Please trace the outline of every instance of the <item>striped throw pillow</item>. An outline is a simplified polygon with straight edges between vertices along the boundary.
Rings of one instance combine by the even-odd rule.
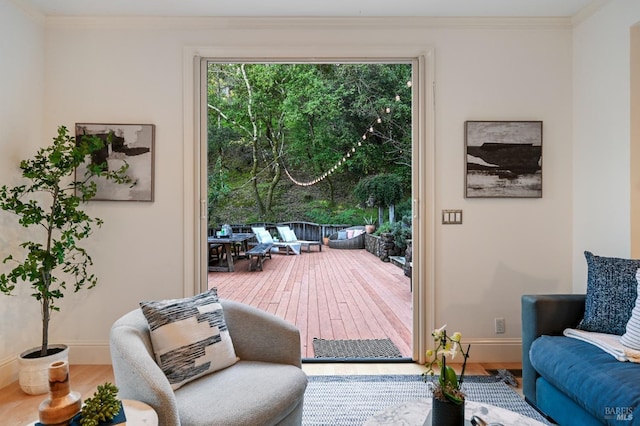
[[[218,298],[217,289],[214,288],[206,292],[189,298],[141,302],[140,306],[149,325],[151,339],[156,361],[168,379],[173,390],[197,378],[232,365],[238,361],[225,321],[223,310]]]
[[[633,308],[631,317],[626,326],[626,332],[621,338],[621,342],[623,345],[635,350],[640,350],[640,297],[637,297],[634,308]],[[638,293],[640,296],[640,270],[639,268],[636,274],[636,279],[638,283]]]

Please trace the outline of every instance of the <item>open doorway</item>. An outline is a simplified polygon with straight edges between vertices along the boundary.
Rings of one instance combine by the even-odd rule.
[[[208,235],[221,233],[229,223],[237,234],[269,228],[275,241],[287,239],[278,224],[287,226],[299,240],[315,243],[318,253],[305,260],[287,257],[268,262],[270,279],[253,274],[245,276],[239,285],[237,278],[220,272],[229,270],[228,266],[210,266],[209,285],[217,287],[222,297],[241,301],[274,313],[292,322],[301,330],[304,359],[412,359],[411,237],[412,205],[412,66],[410,62],[276,63],[233,63],[212,61],[207,63],[207,188]],[[222,265],[226,258],[236,276],[243,270],[242,258],[252,266],[251,250],[257,243],[254,238],[229,250],[230,244],[209,244],[209,262]],[[378,224],[377,234],[365,235],[364,224]],[[361,249],[359,257],[340,248]],[[285,273],[294,268],[304,271],[296,275]],[[321,250],[327,239],[332,239],[323,254]],[[382,260],[390,263],[374,265]]]
[[[185,258],[189,264],[193,263],[196,280],[195,291],[202,291],[208,287],[207,257],[208,249],[206,236],[208,227],[207,221],[206,124],[206,97],[202,96],[205,92],[207,66],[211,59],[220,62],[247,62],[257,58],[292,58],[287,62],[315,62],[320,56],[330,63],[344,63],[346,58],[379,58],[382,62],[390,60],[411,63],[413,78],[412,184],[413,192],[412,204],[414,236],[413,241],[412,304],[412,324],[413,360],[423,363],[424,353],[430,341],[429,332],[435,327],[433,300],[435,272],[433,246],[435,220],[434,203],[434,145],[434,50],[415,46],[398,45],[392,48],[382,49],[378,46],[345,45],[329,49],[333,54],[327,55],[327,50],[306,47],[283,49],[277,46],[268,49],[248,47],[228,49],[214,48],[199,48],[187,49],[184,63],[186,72],[185,77],[185,87],[195,87],[194,91],[185,90],[185,106],[194,105],[193,109],[187,108],[185,116],[186,123],[193,121],[194,127],[185,126],[186,174],[185,186],[190,187],[190,170],[194,171],[196,176],[193,203],[185,206],[187,217],[192,219],[186,223],[186,229],[196,230],[191,234],[185,234]],[[189,292],[189,273],[187,269],[185,292]],[[190,247],[194,247],[196,255],[191,255]],[[189,141],[196,142],[192,146]]]

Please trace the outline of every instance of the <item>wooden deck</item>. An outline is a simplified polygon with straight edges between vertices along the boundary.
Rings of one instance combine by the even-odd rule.
[[[346,339],[371,339],[390,338],[405,357],[411,357],[412,314],[410,280],[399,267],[382,261],[365,250],[339,250],[324,246],[320,253],[314,248],[310,253],[304,252],[300,255],[273,254],[271,259],[265,259],[263,271],[248,272],[248,260],[240,259],[235,262],[235,272],[210,272],[208,276],[209,288],[216,287],[221,298],[239,301],[272,313],[296,325],[301,331],[302,358],[314,358],[312,342],[314,338],[335,340]]]

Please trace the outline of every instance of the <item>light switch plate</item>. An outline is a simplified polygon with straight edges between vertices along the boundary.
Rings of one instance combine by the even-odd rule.
[[[442,210],[442,224],[462,224],[462,210],[457,209],[453,210],[449,209],[450,210]]]

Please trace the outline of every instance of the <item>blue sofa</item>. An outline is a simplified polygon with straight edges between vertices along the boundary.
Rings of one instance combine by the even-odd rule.
[[[640,425],[640,364],[621,362],[595,346],[579,340],[562,336],[564,328],[575,328],[584,316],[586,295],[523,295],[522,300],[523,393],[528,402],[559,425]]]

